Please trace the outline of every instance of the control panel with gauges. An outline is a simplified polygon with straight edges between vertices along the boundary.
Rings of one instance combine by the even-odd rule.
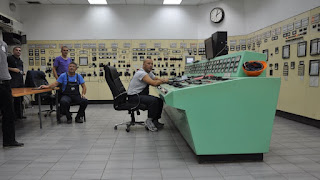
[[[177,77],[169,79],[168,83],[160,85],[157,89],[160,96],[164,101],[166,105],[165,110],[199,159],[199,161],[223,161],[228,159],[237,160],[263,160],[263,153],[269,151],[270,142],[274,117],[280,86],[280,78],[267,77],[265,72],[252,76],[246,70],[249,62],[260,62],[265,66],[266,54],[246,51],[235,53],[217,57],[209,60],[205,60],[186,65],[185,75],[181,77]],[[255,116],[247,114],[254,112]]]
[[[138,69],[140,69],[144,60],[148,58],[153,60],[154,66],[153,72],[156,76],[168,78],[183,75],[185,64],[201,60],[205,58],[203,41],[197,40],[69,40],[53,40],[49,41],[28,41],[28,65],[28,69],[33,70],[45,71],[47,80],[51,83],[56,80],[53,75],[53,67],[55,58],[61,55],[61,47],[64,46],[68,47],[68,57],[78,64],[77,72],[83,76],[88,88],[87,97],[90,100],[112,100],[113,98],[105,81],[103,68],[107,65],[116,67],[120,77],[126,88],[132,77]]]

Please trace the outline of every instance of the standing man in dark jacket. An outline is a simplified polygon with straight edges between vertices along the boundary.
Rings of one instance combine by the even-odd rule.
[[[9,56],[8,57],[7,59],[9,72],[12,78],[10,82],[11,88],[19,88],[24,87],[23,76],[25,73],[23,70],[23,62],[20,57],[21,55],[21,47],[16,46],[16,47],[13,48],[13,55]],[[22,97],[18,97],[14,98],[14,106],[15,114],[18,119],[22,119],[27,118],[23,116],[23,107],[22,109],[23,95]]]
[[[18,143],[15,138],[15,119],[12,101],[13,101],[11,89],[10,85],[10,81],[11,77],[8,71],[7,58],[7,47],[6,43],[0,40],[0,100],[0,108],[2,112],[3,118],[2,116],[2,121],[3,143],[3,147],[17,147],[25,145],[22,143]]]

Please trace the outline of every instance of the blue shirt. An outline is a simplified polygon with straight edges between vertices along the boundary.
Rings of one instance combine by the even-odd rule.
[[[67,60],[63,59],[60,55],[59,57],[56,57],[54,62],[53,66],[56,67],[56,71],[58,76],[59,76],[63,73],[68,72],[68,66],[72,61],[68,56]]]
[[[77,80],[79,85],[80,85],[84,83],[85,83],[85,82],[82,76],[81,75],[76,73],[74,76],[70,76],[68,75],[69,81],[70,82],[77,82]],[[61,74],[57,80],[61,85],[62,83],[62,91],[65,91],[67,83],[67,75],[66,73],[62,73],[64,74]]]

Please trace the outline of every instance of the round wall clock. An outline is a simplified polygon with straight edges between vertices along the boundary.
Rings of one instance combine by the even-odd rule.
[[[217,7],[213,9],[212,10],[210,13],[210,18],[212,22],[216,23],[220,23],[224,18],[225,14],[223,9],[218,7]]]

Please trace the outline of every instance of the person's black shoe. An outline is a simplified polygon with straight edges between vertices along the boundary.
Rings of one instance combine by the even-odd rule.
[[[158,120],[153,120],[153,122],[156,127],[156,128],[160,129],[164,127],[164,124],[159,122]]]
[[[67,124],[71,124],[72,123],[72,119],[67,119]]]
[[[3,147],[21,147],[25,145],[22,143],[20,143],[16,141],[15,141],[11,143],[3,143]]]
[[[83,123],[83,119],[81,117],[77,116],[76,115],[75,122],[78,123]]]
[[[27,117],[26,116],[22,116],[21,118],[21,116],[17,116],[17,119],[27,119]]]
[[[67,122],[67,124],[71,124],[72,122],[72,114],[66,114]]]

